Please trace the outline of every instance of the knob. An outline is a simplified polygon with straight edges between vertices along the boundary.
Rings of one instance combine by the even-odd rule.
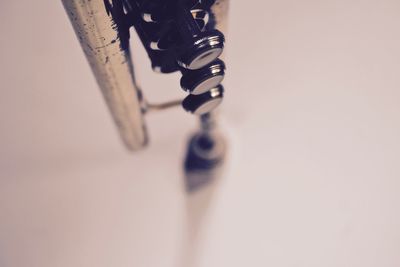
[[[187,146],[187,151],[184,164],[186,189],[189,193],[198,191],[206,186],[210,185],[218,179],[223,169],[226,158],[227,148],[226,140],[224,136],[216,132],[200,132],[192,136]]]
[[[193,16],[190,10],[178,3],[177,8],[178,9],[177,16],[177,27],[181,38],[182,44],[177,49],[177,62],[181,67],[192,70],[201,68],[210,63],[220,56],[223,50],[224,44],[224,36],[220,31],[216,30],[206,31],[202,32],[199,26]]]
[[[181,87],[186,91],[191,94],[199,95],[204,93],[213,88],[217,87],[221,83],[224,78],[225,72],[225,63],[221,60],[217,59],[208,65],[200,69],[196,70],[183,70],[183,75],[180,81]]]
[[[198,115],[202,115],[208,113],[213,110],[222,102],[224,89],[222,85],[218,85],[218,86],[213,88],[207,92],[199,95],[194,95],[192,94],[188,96],[183,100],[182,105],[185,110],[191,113]]]

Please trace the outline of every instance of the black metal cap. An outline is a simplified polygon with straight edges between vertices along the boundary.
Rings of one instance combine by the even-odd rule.
[[[207,92],[199,95],[190,95],[185,98],[182,103],[183,108],[187,111],[196,115],[200,115],[208,113],[216,108],[222,102],[224,89],[222,85],[218,85],[217,87],[213,88]]]
[[[180,81],[181,87],[186,91],[191,94],[199,95],[206,92],[212,88],[216,87],[223,81],[225,73],[225,63],[221,60],[217,59],[208,65],[200,69],[196,70],[184,70],[183,75]]]
[[[224,46],[224,35],[220,31],[216,30],[211,31],[203,32],[198,35],[192,39],[190,43],[185,43],[182,47],[178,48],[178,57],[177,61],[180,66],[186,69],[195,70],[203,67],[207,65],[216,59],[220,56],[223,50]]]

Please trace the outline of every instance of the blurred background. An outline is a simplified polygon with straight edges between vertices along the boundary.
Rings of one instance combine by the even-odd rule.
[[[400,2],[392,0],[345,1],[341,0],[309,1],[231,1],[226,56],[228,71],[225,83],[226,93],[222,111],[222,127],[229,140],[229,156],[224,173],[210,194],[197,193],[189,196],[184,189],[183,159],[187,139],[197,126],[195,118],[178,108],[146,116],[151,142],[148,148],[133,155],[123,147],[95,81],[60,1],[35,1],[22,0],[0,2],[0,213],[0,267],[138,266],[149,267],[219,267],[223,266],[326,267],[400,267],[400,89]],[[186,95],[178,88],[179,75],[154,74],[140,44],[136,43],[134,57],[138,79],[148,98],[156,102]]]

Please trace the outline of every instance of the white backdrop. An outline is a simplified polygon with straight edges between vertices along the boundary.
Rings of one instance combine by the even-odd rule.
[[[136,154],[127,153],[120,143],[113,124],[60,1],[35,1],[22,0],[0,2],[0,267],[7,267],[113,267],[132,266],[155,267],[229,266],[320,267],[400,267],[400,142],[400,29],[400,1],[389,0],[351,1],[338,0],[316,1],[232,1],[227,54],[228,73],[224,106],[224,127],[230,138],[230,158],[225,174],[209,199],[203,195],[187,196],[183,191],[182,159],[185,149],[185,139],[195,127],[193,118],[179,109],[150,115],[147,120],[151,136],[150,148]],[[150,99],[157,101],[185,95],[178,89],[178,75],[164,77],[151,72],[145,54],[135,57],[139,79]]]

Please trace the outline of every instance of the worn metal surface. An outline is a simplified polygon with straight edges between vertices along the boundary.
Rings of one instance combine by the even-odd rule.
[[[118,27],[118,22],[114,21],[110,13],[110,7],[106,7],[104,0],[62,0],[62,1],[89,63],[116,124],[123,141],[129,150],[136,150],[142,148],[147,144],[148,139],[143,116],[145,103],[143,99],[141,91],[135,81],[132,61],[128,43],[129,36],[124,35]],[[229,0],[217,0],[212,9],[215,18],[216,28],[226,33],[227,16]]]
[[[135,81],[129,47],[121,47],[121,37],[118,33],[117,27],[114,21],[108,14],[103,0],[62,0],[64,5],[86,57],[89,62],[106,102],[117,126],[123,141],[128,149],[133,150],[137,150],[145,146],[147,142],[147,135],[143,117],[141,93]]]

